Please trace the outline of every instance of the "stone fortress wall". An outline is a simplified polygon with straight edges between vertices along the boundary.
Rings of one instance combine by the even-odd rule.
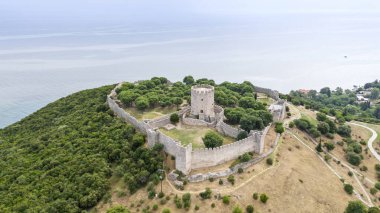
[[[275,90],[270,89],[256,86],[254,86],[254,88],[255,92],[260,93],[266,94],[267,95],[273,99],[277,101],[280,100],[279,96],[279,92]]]
[[[176,158],[175,165],[176,169],[187,175],[192,169],[214,166],[239,157],[241,155],[247,152],[254,152],[259,154],[263,154],[265,136],[269,130],[269,126],[262,131],[251,131],[248,137],[242,140],[213,149],[208,148],[198,149],[192,149],[192,145],[183,146],[180,142],[173,139],[159,131],[158,128],[170,123],[170,115],[166,115],[156,119],[147,121],[139,121],[134,117],[125,111],[120,105],[120,103],[117,99],[116,89],[122,85],[120,83],[107,97],[107,103],[113,112],[124,121],[130,123],[134,126],[141,132],[147,135],[147,142],[149,147],[153,146],[157,143],[164,144],[164,151]],[[238,134],[241,130],[231,126],[223,122],[224,116],[224,111],[222,107],[218,106],[214,106],[215,117],[215,121],[210,123],[196,119],[186,117],[185,115],[190,112],[190,107],[186,107],[176,113],[180,114],[181,120],[184,124],[204,126],[212,127],[216,128],[219,133],[236,138]],[[274,91],[275,92],[269,92],[268,96],[273,96],[278,98],[278,92]],[[260,92],[267,92],[272,90],[261,88]]]

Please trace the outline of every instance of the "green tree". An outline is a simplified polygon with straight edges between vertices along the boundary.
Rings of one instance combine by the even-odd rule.
[[[324,122],[320,122],[317,127],[318,131],[320,131],[321,134],[326,134],[330,132],[330,127],[328,123]]]
[[[371,92],[370,97],[372,100],[375,100],[379,98],[380,92],[379,88],[373,88]]]
[[[252,130],[260,130],[264,129],[264,124],[261,118],[254,116],[249,115],[245,115],[241,118],[240,123],[240,127],[246,131],[249,132]]]
[[[344,189],[347,193],[351,195],[353,192],[353,186],[349,184],[344,184]]]
[[[324,143],[324,147],[326,147],[328,151],[330,151],[334,149],[335,147],[335,145],[331,142],[326,142],[328,143]]]
[[[283,123],[279,122],[276,122],[275,125],[275,132],[281,134],[284,132],[285,132],[285,128],[283,127]]]
[[[202,192],[199,194],[202,199],[211,199],[212,192],[210,188],[206,188],[204,192]]]
[[[206,133],[205,137],[203,138],[202,139],[205,146],[205,147],[209,148],[213,148],[221,146],[223,143],[223,138],[218,134],[214,132],[210,131],[211,132]]]
[[[246,212],[249,213],[253,213],[254,211],[254,207],[252,205],[248,205],[246,208]]]
[[[324,113],[317,113],[316,116],[317,120],[320,121],[326,121],[328,119],[326,114]]]
[[[331,91],[329,87],[325,87],[321,89],[320,92],[322,94],[324,94],[328,96],[329,97],[331,97]]]
[[[174,113],[170,115],[170,120],[172,124],[175,124],[179,122],[180,118],[178,114],[176,113]]]
[[[316,151],[318,152],[322,152],[323,151],[321,142],[320,141],[316,147]]]
[[[367,213],[367,207],[360,201],[350,201],[348,205],[345,210],[345,213]]]
[[[107,213],[130,213],[130,211],[126,208],[120,205],[119,205],[112,207],[107,210]]]
[[[143,96],[141,96],[137,98],[135,102],[137,109],[142,110],[143,110],[149,107],[149,100],[145,97]]]
[[[380,209],[377,207],[372,207],[368,208],[368,213],[380,213]]]
[[[338,127],[337,132],[337,133],[343,137],[351,137],[351,127],[347,125],[342,125]]]
[[[248,133],[245,131],[240,131],[237,137],[237,140],[241,140],[244,139],[248,137]]]
[[[260,196],[260,200],[262,203],[266,203],[268,201],[269,197],[265,194],[261,194]]]
[[[375,118],[380,119],[380,106],[377,106],[374,111],[373,114]]]
[[[225,196],[224,195],[222,199],[224,204],[229,205],[230,203],[230,197],[226,195]]]
[[[193,77],[191,76],[186,76],[185,78],[184,76],[183,82],[187,85],[191,85],[195,83],[195,81]]]
[[[346,154],[346,158],[349,163],[355,166],[358,166],[361,162],[361,157],[357,154],[353,152],[349,152]]]
[[[241,206],[235,206],[232,212],[233,213],[243,213],[243,210],[239,207]]]

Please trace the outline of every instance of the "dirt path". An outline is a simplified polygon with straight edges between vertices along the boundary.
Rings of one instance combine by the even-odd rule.
[[[371,131],[372,135],[370,139],[368,140],[367,144],[369,148],[369,149],[374,156],[375,156],[378,161],[380,161],[380,156],[377,152],[373,147],[373,142],[377,139],[378,135],[376,131],[369,127],[358,123],[350,122],[350,124],[364,128],[370,131]]]

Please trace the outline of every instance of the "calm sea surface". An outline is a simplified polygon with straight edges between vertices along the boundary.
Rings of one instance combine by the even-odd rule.
[[[117,25],[68,27],[46,26],[40,27],[24,26],[11,27],[11,22],[0,28],[0,128],[19,120],[54,100],[80,90],[125,81],[134,81],[140,79],[147,79],[153,76],[164,76],[173,81],[180,80],[186,75],[190,74],[197,78],[203,77],[214,78],[217,82],[228,81],[250,81],[254,84],[287,92],[293,89],[306,88],[319,88],[325,86],[335,87],[340,86],[347,88],[380,78],[380,15],[374,14],[366,15],[352,14],[330,15],[271,15],[252,17],[240,20],[209,23],[183,24],[128,25],[122,23]]]

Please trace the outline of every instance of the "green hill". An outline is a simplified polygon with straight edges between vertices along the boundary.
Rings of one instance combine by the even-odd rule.
[[[0,212],[78,212],[93,207],[109,191],[109,179],[113,173],[122,178],[132,193],[150,180],[158,178],[156,172],[161,164],[160,149],[149,150],[143,147],[144,137],[131,126],[126,124],[115,118],[105,104],[106,96],[114,86],[106,86],[100,88],[82,91],[66,97],[48,105],[17,123],[0,130]]]

